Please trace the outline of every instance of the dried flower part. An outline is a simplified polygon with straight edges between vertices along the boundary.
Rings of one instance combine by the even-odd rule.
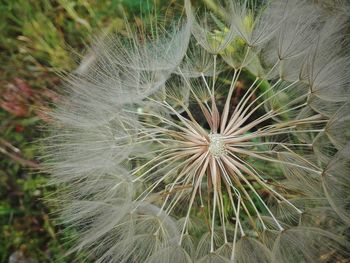
[[[224,1],[214,14],[205,14],[203,20],[195,12],[189,1],[185,1],[187,20],[177,29],[147,39],[147,35],[136,36],[133,32],[130,42],[115,37],[101,42],[93,50],[93,58],[67,80],[68,96],[53,115],[56,125],[48,147],[48,169],[53,174],[54,182],[61,185],[58,197],[62,207],[61,215],[64,222],[78,230],[77,245],[72,251],[87,249],[97,257],[96,262],[320,262],[325,258],[347,257],[349,244],[342,236],[343,226],[329,228],[333,223],[349,224],[348,198],[349,194],[348,167],[349,94],[348,56],[344,57],[343,29],[346,20],[335,13],[330,16],[322,9],[305,1],[292,0],[288,1],[273,1],[258,7],[250,1]]]
[[[329,163],[324,172],[322,179],[326,195],[332,207],[345,222],[350,223],[350,211],[348,207],[349,203],[349,184],[350,180],[349,175],[350,162],[349,153],[350,147],[348,142],[345,147],[341,149]]]

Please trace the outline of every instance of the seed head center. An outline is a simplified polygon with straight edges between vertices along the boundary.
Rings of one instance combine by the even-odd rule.
[[[210,133],[209,136],[210,143],[209,144],[209,152],[215,157],[219,157],[225,154],[226,152],[224,138],[221,134],[214,133]]]

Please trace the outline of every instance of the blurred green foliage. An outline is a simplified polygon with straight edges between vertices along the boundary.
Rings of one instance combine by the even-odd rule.
[[[163,14],[176,6],[181,6],[182,1],[156,0],[22,0],[0,0],[0,166],[0,263],[49,262],[73,262],[72,258],[65,256],[69,246],[63,234],[52,217],[51,212],[43,200],[53,190],[46,186],[47,176],[38,172],[40,152],[36,141],[44,135],[42,129],[50,119],[44,113],[50,110],[50,105],[59,99],[60,80],[56,72],[73,70],[86,47],[101,32],[120,31],[124,30],[124,18],[141,24],[147,16],[153,15],[154,6],[159,14]]]

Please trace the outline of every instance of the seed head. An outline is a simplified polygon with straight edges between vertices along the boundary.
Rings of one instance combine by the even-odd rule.
[[[48,167],[54,182],[60,185],[58,199],[62,208],[61,217],[66,224],[74,227],[77,234],[75,252],[85,248],[97,257],[96,262],[160,262],[164,263],[205,262],[319,262],[324,255],[347,258],[349,244],[341,236],[350,220],[348,205],[349,187],[349,103],[350,95],[349,56],[345,51],[344,31],[346,24],[345,12],[337,10],[325,10],[315,4],[300,0],[268,1],[263,6],[253,1],[222,1],[214,12],[195,13],[190,1],[185,0],[186,19],[177,22],[171,30],[152,26],[155,30],[148,34],[137,35],[130,27],[127,41],[119,36],[97,41],[86,63],[67,79],[67,97],[54,114],[55,124],[48,148]]]

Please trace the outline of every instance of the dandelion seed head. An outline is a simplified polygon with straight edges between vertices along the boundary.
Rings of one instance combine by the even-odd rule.
[[[253,1],[223,1],[215,12],[204,12],[203,17],[185,0],[186,17],[170,32],[161,27],[149,34],[137,35],[132,29],[126,42],[120,37],[110,37],[98,43],[84,65],[67,80],[68,94],[66,101],[54,113],[55,124],[48,148],[48,167],[55,183],[60,185],[59,202],[62,206],[61,217],[64,222],[77,228],[77,245],[72,251],[87,249],[98,258],[97,262],[172,263],[209,262],[296,262],[316,262],[324,251],[340,250],[349,244],[335,233],[327,234],[327,220],[348,223],[350,216],[346,199],[348,193],[349,111],[349,56],[344,53],[344,14],[329,15],[321,8],[302,0],[268,1],[260,6]],[[323,215],[322,225],[317,219]]]

